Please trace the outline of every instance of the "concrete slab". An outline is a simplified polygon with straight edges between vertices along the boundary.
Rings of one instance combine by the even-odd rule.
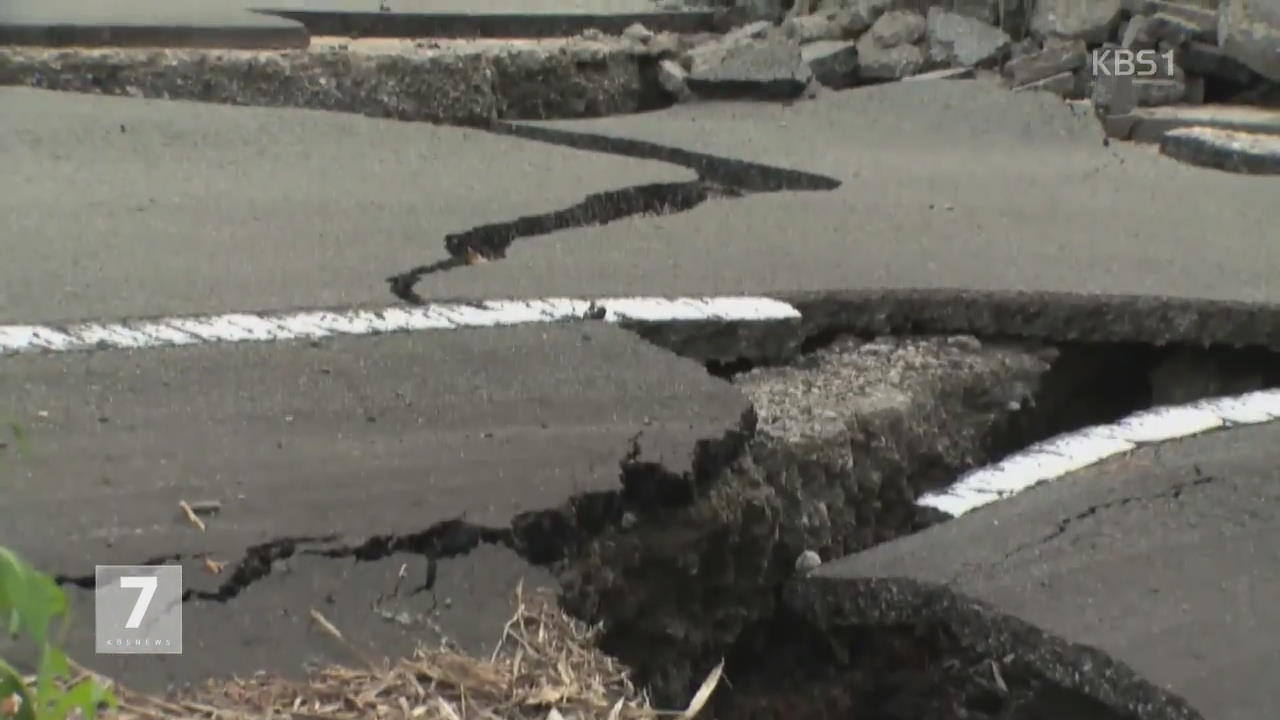
[[[208,2],[204,0],[7,0],[0,8],[0,44],[53,46],[84,45],[252,48],[291,48],[308,46],[309,36],[303,24],[285,18],[247,11],[239,2]]]
[[[1280,710],[1280,691],[1265,678],[1280,659],[1280,645],[1274,641],[1280,613],[1268,599],[1280,577],[1280,528],[1275,519],[1280,500],[1277,470],[1268,453],[1280,436],[1280,425],[1272,424],[1230,430],[1152,447],[1031,490],[926,531],[823,566],[814,576],[828,581],[900,578],[903,585],[941,586],[1029,622],[1069,642],[1095,647],[1133,668],[1150,683],[1187,698],[1206,719],[1231,720],[1269,716]],[[1082,668],[1081,682],[1099,681]]]
[[[657,218],[634,218],[598,228],[562,232],[515,247],[506,262],[489,264],[476,273],[441,276],[424,291],[442,297],[502,291],[533,295],[568,286],[585,293],[652,290],[736,291],[745,287],[762,294],[830,289],[953,289],[982,293],[1023,291],[1151,296],[1275,303],[1280,301],[1272,269],[1280,265],[1280,250],[1272,240],[1279,216],[1272,184],[1183,165],[1136,146],[1105,145],[1097,119],[1046,95],[1008,92],[981,80],[942,83],[899,83],[819,96],[818,100],[780,107],[740,103],[703,103],[633,116],[531,125],[647,142],[822,174],[843,183],[830,192],[781,193],[712,200],[684,213]]]
[[[12,241],[0,272],[0,323],[394,302],[384,278],[415,265],[447,258],[442,236],[486,224],[565,209],[592,193],[635,185],[694,180],[693,172],[667,164],[577,151],[467,130],[306,111],[278,111],[0,89],[0,145],[8,170],[0,181],[0,226]]]

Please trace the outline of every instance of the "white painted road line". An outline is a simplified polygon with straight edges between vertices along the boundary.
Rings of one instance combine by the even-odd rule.
[[[672,322],[705,321],[734,322],[798,320],[801,313],[787,303],[764,297],[728,296],[675,298],[629,297],[585,299],[549,298],[530,300],[494,300],[472,303],[444,303],[341,311],[305,311],[285,313],[235,313],[104,323],[83,323],[64,326],[28,325],[0,325],[0,356],[24,353],[72,352],[99,349],[141,349],[212,343],[260,342],[319,338],[334,335],[367,335],[425,330],[445,330],[562,322],[583,318],[593,303],[605,309],[604,322]]]
[[[1056,480],[1071,473],[1141,446],[1192,436],[1222,428],[1280,420],[1280,388],[1202,400],[1184,405],[1157,407],[1138,412],[1114,423],[1089,427],[1037,443],[994,464],[966,473],[948,488],[921,496],[917,504],[937,509],[957,517],[985,505],[1014,495],[1043,482]]]

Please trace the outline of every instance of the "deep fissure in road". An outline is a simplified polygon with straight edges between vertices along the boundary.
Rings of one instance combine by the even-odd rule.
[[[537,515],[537,533],[516,533],[526,541],[546,538],[540,529],[556,527],[554,544],[571,550],[555,563],[569,610],[606,626],[603,648],[626,662],[665,704],[676,706],[689,696],[719,658],[725,657],[732,687],[716,695],[722,718],[871,717],[887,719],[1033,717],[1036,710],[1068,704],[1091,718],[1130,718],[1126,708],[1108,706],[1014,658],[988,655],[958,641],[942,616],[905,624],[828,626],[801,618],[782,601],[802,551],[815,550],[827,561],[923,529],[948,517],[914,505],[919,494],[949,484],[959,474],[1058,433],[1113,420],[1156,403],[1177,402],[1280,385],[1280,365],[1268,350],[1115,343],[1070,343],[1047,347],[1016,341],[949,338],[964,353],[998,349],[1006,354],[995,371],[959,373],[904,406],[842,418],[846,431],[839,436],[787,438],[761,430],[762,417],[747,417],[738,431],[700,444],[692,471],[681,475],[631,459],[623,464],[624,485],[642,488],[651,481],[663,488],[660,499],[596,503]],[[806,353],[767,373],[823,365],[823,354],[855,352],[881,341],[838,336],[812,338]],[[758,370],[743,362],[733,380],[747,384]],[[1161,694],[1136,678],[1142,693]]]
[[[625,662],[663,705],[680,706],[719,659],[725,658],[730,684],[715,697],[721,717],[802,717],[953,718],[958,706],[972,718],[1016,717],[1044,704],[1074,703],[1103,720],[1128,716],[1038,673],[1036,666],[965,644],[942,616],[873,626],[802,615],[785,597],[797,579],[796,558],[809,549],[828,561],[948,520],[946,515],[914,505],[920,493],[943,487],[965,472],[1053,434],[1112,420],[1151,405],[1280,385],[1280,364],[1267,349],[1131,343],[1043,343],[1011,338],[979,339],[969,336],[863,337],[791,325],[776,328],[791,340],[768,339],[769,352],[719,349],[711,356],[748,358],[724,375],[752,398],[754,407],[725,436],[699,440],[688,472],[641,459],[642,434],[620,465],[620,490],[575,496],[561,508],[523,513],[506,528],[481,527],[458,517],[413,533],[377,536],[344,545],[335,538],[284,538],[249,548],[217,590],[187,593],[190,602],[233,602],[244,589],[273,572],[277,562],[298,554],[371,561],[410,551],[430,558],[423,588],[432,589],[434,560],[466,554],[485,542],[510,546],[529,562],[551,568],[562,585],[563,606],[581,618],[606,624],[602,648]],[[878,372],[903,394],[900,402],[860,406],[851,395],[846,413],[817,433],[802,423],[778,425],[778,416],[804,408],[806,396],[787,406],[790,388],[837,379],[862,381]],[[673,327],[669,335],[652,329],[647,338],[689,352],[687,334]],[[63,577],[62,582],[90,587],[92,578]],[[874,392],[875,380],[848,390]]]
[[[420,265],[386,278],[393,296],[418,305],[424,301],[415,288],[427,276],[485,262],[504,259],[510,246],[519,238],[536,237],[568,229],[601,225],[627,218],[648,215],[667,215],[687,211],[713,198],[738,198],[751,193],[786,191],[828,191],[840,186],[840,182],[825,176],[705,154],[636,140],[507,123],[496,123],[486,129],[492,132],[582,150],[671,163],[697,172],[696,181],[645,184],[593,193],[571,207],[483,225],[444,236],[444,247],[450,257],[430,264]]]

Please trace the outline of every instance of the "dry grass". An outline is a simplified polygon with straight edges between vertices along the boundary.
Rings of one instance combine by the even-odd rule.
[[[631,684],[627,669],[594,647],[600,627],[589,627],[563,614],[552,596],[540,593],[528,598],[519,587],[514,594],[514,613],[503,629],[498,647],[490,658],[473,658],[444,646],[433,650],[421,648],[411,657],[390,665],[365,662],[365,668],[329,667],[315,673],[306,681],[296,682],[261,674],[245,679],[212,683],[180,698],[166,699],[142,695],[115,685],[121,704],[117,717],[123,720],[174,718],[197,720],[256,720],[274,718],[305,720],[349,720],[368,718],[436,720],[649,720],[659,718],[693,718],[699,713],[720,681],[722,664],[714,668],[685,711],[663,711],[652,708],[646,695]],[[313,609],[312,616],[320,630],[345,643],[342,633]]]

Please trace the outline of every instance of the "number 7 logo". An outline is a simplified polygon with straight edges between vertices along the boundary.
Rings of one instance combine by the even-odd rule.
[[[126,629],[135,629],[139,628],[158,587],[158,578],[154,576],[122,576],[120,580],[120,587],[127,589],[137,589],[141,591],[125,624]]]

